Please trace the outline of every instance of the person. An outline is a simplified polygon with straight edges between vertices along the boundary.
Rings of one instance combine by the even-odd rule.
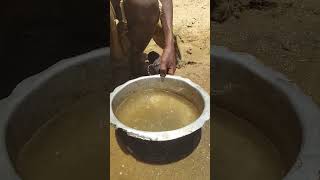
[[[180,51],[177,43],[177,39],[173,32],[173,7],[172,0],[110,0],[110,16],[111,38],[110,46],[113,69],[121,68],[125,65],[129,65],[129,69],[131,77],[137,77],[143,75],[147,75],[146,67],[150,67],[150,64],[158,66],[159,73],[164,77],[167,73],[172,75],[175,73],[177,61],[181,59]],[[150,62],[150,52],[147,56],[144,51],[152,38],[163,50],[162,54],[156,59],[159,64],[155,64],[155,58]]]

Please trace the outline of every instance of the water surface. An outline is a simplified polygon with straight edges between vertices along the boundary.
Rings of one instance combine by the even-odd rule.
[[[285,169],[284,163],[278,151],[269,139],[260,131],[247,121],[236,116],[229,112],[222,109],[215,109],[212,114],[213,118],[212,123],[213,153],[213,179],[216,180],[281,180]]]
[[[106,123],[107,113],[106,109],[107,105],[106,94],[94,94],[81,99],[70,107],[65,107],[65,111],[52,119],[51,122],[42,127],[24,147],[18,156],[16,166],[23,180],[101,180],[106,179],[108,162],[107,161],[107,136],[106,129],[103,125],[104,120]]]
[[[200,114],[196,106],[192,104],[189,100],[177,94],[168,91],[157,89],[146,89],[148,90],[139,91],[132,94],[127,97],[116,109],[115,113],[118,119],[123,123],[130,127],[141,130],[150,131],[166,131],[181,128],[191,123],[198,118]]]

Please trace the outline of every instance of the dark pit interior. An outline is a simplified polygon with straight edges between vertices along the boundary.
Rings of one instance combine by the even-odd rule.
[[[1,24],[0,33],[0,57],[1,61],[0,72],[0,81],[7,83],[0,88],[0,98],[7,97],[18,83],[24,79],[32,75],[44,70],[62,59],[82,54],[95,49],[107,46],[109,43],[109,19],[105,12],[109,12],[109,6],[103,1],[97,0],[87,1],[65,0],[50,0],[46,1],[34,0],[25,1],[17,0],[5,0],[1,2],[0,11],[0,20]]]

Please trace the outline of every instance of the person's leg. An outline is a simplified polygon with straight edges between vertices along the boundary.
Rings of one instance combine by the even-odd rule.
[[[152,38],[154,34],[156,26],[159,20],[160,12],[158,0],[125,0],[124,6],[126,19],[127,19],[128,31],[128,38],[130,42],[130,60],[131,64],[133,76],[138,76],[142,72],[144,68],[143,64],[146,57],[144,56],[143,52]]]
[[[128,80],[129,80],[130,70],[129,72],[128,58],[126,52],[126,50],[122,43],[120,34],[121,34],[118,30],[118,28],[116,22],[117,17],[116,12],[113,5],[110,2],[110,41],[111,65],[112,76],[113,82],[112,81],[112,86],[118,86],[118,85],[123,83]]]
[[[118,30],[117,31],[116,19],[116,15],[115,10],[112,4],[110,2],[110,31],[111,29],[110,38],[111,38],[110,45],[111,55],[113,58],[115,62],[115,63],[119,61],[124,60],[125,56],[123,48],[121,45],[121,43]]]

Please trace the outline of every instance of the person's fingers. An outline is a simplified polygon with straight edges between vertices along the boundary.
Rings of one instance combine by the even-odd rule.
[[[160,63],[160,71],[159,72],[161,76],[165,76],[167,74],[168,68],[167,70],[167,65],[165,63],[161,62]]]
[[[173,75],[174,75],[174,74],[176,70],[176,65],[175,64],[171,64],[169,68],[168,69],[168,74]]]
[[[175,64],[172,69],[173,69],[173,75],[176,71],[176,64]]]
[[[160,69],[160,73],[159,71],[161,77],[165,77],[167,73],[166,71]]]
[[[175,71],[175,68],[169,68],[168,73],[168,74],[173,75],[174,75]]]

